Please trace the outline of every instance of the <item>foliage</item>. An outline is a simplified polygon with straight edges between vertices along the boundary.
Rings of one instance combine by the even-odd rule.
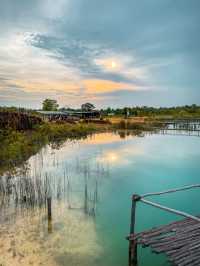
[[[0,111],[0,129],[8,129],[8,128],[16,130],[25,130],[32,129],[35,125],[43,123],[40,117],[34,115],[30,115],[22,112],[10,111]]]
[[[81,109],[84,111],[91,111],[95,109],[95,106],[91,103],[86,103],[81,105]]]
[[[62,143],[65,139],[82,138],[97,131],[102,131],[108,129],[114,130],[127,129],[138,131],[151,130],[163,125],[159,122],[168,117],[174,118],[179,117],[186,117],[191,118],[196,117],[200,117],[200,106],[194,105],[189,106],[161,108],[147,107],[145,106],[141,107],[137,107],[117,109],[113,109],[109,108],[101,111],[106,115],[113,112],[118,121],[110,125],[109,123],[105,124],[84,123],[70,124],[65,122],[45,123],[40,123],[41,121],[34,111],[22,109],[23,110],[12,107],[9,108],[5,107],[0,107],[0,112],[6,113],[7,118],[3,115],[3,120],[0,119],[0,141],[1,145],[0,154],[0,170],[3,167],[7,169],[12,168],[28,159],[32,155],[38,152],[41,147],[48,143],[55,144]],[[120,117],[128,113],[135,116],[144,116],[143,122],[137,122],[137,119],[123,119]]]
[[[43,135],[47,136],[49,141],[52,141],[65,138],[78,138],[86,136],[96,131],[96,127],[94,125],[90,124],[71,124],[67,123],[63,122],[65,123],[46,123],[38,129],[40,134]]]
[[[101,110],[101,113],[105,116],[109,115],[107,114],[112,114],[116,116],[124,116],[128,113],[131,116],[136,116],[160,117],[168,117],[168,116],[173,118],[182,117],[200,117],[200,106],[193,104],[191,105],[180,106],[172,107],[158,107],[138,106],[119,108],[114,109],[110,107]],[[29,113],[27,114],[39,115],[33,110],[23,108],[11,107],[0,107],[0,111],[16,112]],[[85,105],[86,106],[86,110],[90,105],[93,110],[95,108],[93,104],[87,103],[82,105],[83,109]],[[54,101],[55,101],[56,105],[53,109],[57,109],[58,105],[56,101],[50,99],[46,99],[43,103],[47,100]],[[67,108],[61,108],[64,110],[73,110],[75,109]]]
[[[38,133],[34,132],[30,134],[21,131],[17,131],[9,129],[10,130],[1,130],[0,133],[1,148],[0,153],[0,169],[2,170],[7,169],[11,169],[30,157],[31,155],[36,153],[42,146],[46,141],[46,139],[44,136],[39,138]]]
[[[43,107],[41,108],[45,111],[55,111],[57,110],[59,106],[56,100],[52,99],[45,99],[42,104]]]
[[[12,106],[10,107],[4,106],[0,106],[0,112],[5,112],[14,113],[14,112],[27,114],[28,115],[34,115],[38,116],[38,114],[36,110],[32,109],[23,108],[19,107]]]
[[[0,141],[1,145],[0,156],[0,172],[6,170],[11,169],[27,160],[30,156],[38,152],[41,147],[48,143],[53,144],[59,143],[68,138],[83,138],[97,130],[95,126],[90,124],[80,124],[74,125],[65,123],[61,124],[51,123],[45,123],[38,126],[33,130],[29,131],[18,131],[10,129],[4,130],[0,130]]]
[[[155,121],[146,121],[141,123],[139,122],[133,122],[125,120],[122,120],[115,124],[113,124],[113,126],[115,129],[130,130],[148,131],[151,131],[157,128],[161,128],[163,124]]]
[[[101,110],[104,115],[113,114],[117,116],[123,116],[127,114],[127,112],[128,112],[130,116],[147,116],[151,117],[162,116],[168,116],[173,118],[180,117],[189,117],[187,118],[194,117],[200,117],[200,106],[193,104],[194,105],[189,105],[173,107],[157,107],[159,108],[153,107],[149,107],[145,106],[139,107],[140,106],[133,107],[129,107],[119,108],[113,109],[109,107],[105,110]]]

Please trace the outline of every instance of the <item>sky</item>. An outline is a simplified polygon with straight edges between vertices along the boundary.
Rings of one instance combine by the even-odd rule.
[[[79,107],[82,103],[91,102],[99,108],[142,105],[155,106],[169,106],[191,104],[200,104],[200,70],[200,0],[194,0],[104,0],[0,0],[0,105],[40,108],[42,101],[46,98],[56,99],[61,107]]]

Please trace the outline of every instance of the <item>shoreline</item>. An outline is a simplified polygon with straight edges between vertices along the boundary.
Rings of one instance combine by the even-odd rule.
[[[130,131],[135,135],[139,135],[144,132],[151,132],[165,128],[165,124],[163,119],[145,118],[130,118],[126,119],[122,117],[112,117],[114,118],[96,121],[82,121],[74,124],[65,122],[43,122],[42,124],[36,125],[31,129],[25,130],[19,130],[10,128],[4,129],[0,129],[0,140],[1,144],[0,157],[0,174],[11,171],[11,172],[17,167],[21,165],[40,150],[45,144],[52,144],[59,147],[65,140],[73,140],[85,138],[90,135],[96,133],[122,131],[126,130]],[[190,118],[191,121],[196,118]]]
[[[0,158],[0,174],[6,171],[13,171],[16,167],[21,165],[33,155],[37,153],[44,145],[49,144],[59,145],[66,140],[69,139],[73,140],[85,138],[90,135],[96,133],[101,133],[110,131],[123,130],[127,129],[133,131],[136,135],[144,131],[149,131],[153,129],[149,123],[126,123],[125,124],[123,120],[119,123],[114,124],[110,123],[101,124],[93,123],[79,123],[75,124],[63,123],[54,123],[52,122],[44,123],[35,127],[34,129],[28,130],[16,130],[12,129],[0,130],[0,139],[1,143]]]

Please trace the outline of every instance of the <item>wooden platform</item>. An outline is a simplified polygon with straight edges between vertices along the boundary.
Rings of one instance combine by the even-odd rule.
[[[134,266],[138,265],[137,250],[138,245],[142,245],[144,247],[150,247],[154,253],[164,253],[168,258],[172,265],[181,266],[200,266],[200,216],[195,216],[186,212],[178,210],[164,206],[152,201],[146,200],[145,198],[156,196],[161,196],[165,194],[169,194],[193,189],[200,189],[200,184],[193,184],[195,185],[184,186],[184,187],[167,190],[159,192],[149,193],[141,195],[133,194],[132,197],[131,218],[130,229],[130,233],[128,238],[129,242],[129,266]],[[178,221],[138,233],[135,232],[136,212],[136,206],[139,202],[168,212],[174,214],[184,217],[183,220]]]
[[[156,253],[165,253],[170,261],[171,261],[172,265],[185,266],[195,266],[200,265],[200,222],[188,218],[183,220],[153,229],[132,235],[130,235],[129,240],[133,245],[138,244],[142,245],[144,247],[151,247],[152,251]]]

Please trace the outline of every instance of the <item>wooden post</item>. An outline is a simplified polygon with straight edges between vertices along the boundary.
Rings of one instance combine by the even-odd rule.
[[[134,238],[131,237],[131,240],[129,240],[129,266],[136,266],[137,264],[137,243]],[[130,237],[131,235],[133,236],[135,232],[135,227],[136,209],[136,203],[140,198],[141,197],[137,195],[133,195],[132,198],[131,218],[130,231]]]
[[[51,197],[48,197],[47,200],[47,205],[48,219],[48,232],[51,233],[52,233],[52,201]]]
[[[51,197],[48,197],[47,200],[47,206],[48,216],[48,220],[51,220],[52,219],[52,215],[51,204],[52,200],[51,202]]]
[[[86,215],[88,212],[88,196],[87,183],[85,185],[85,192],[84,205],[84,209]]]

